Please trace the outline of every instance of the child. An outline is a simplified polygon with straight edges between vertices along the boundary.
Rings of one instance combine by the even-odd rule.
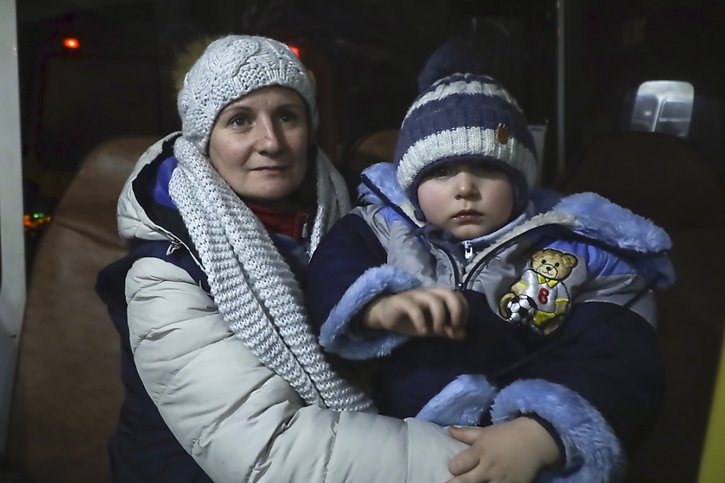
[[[439,79],[417,97],[402,123],[394,164],[378,164],[363,173],[362,194],[367,203],[340,220],[318,247],[308,271],[307,294],[312,319],[320,326],[320,341],[327,350],[349,359],[378,359],[373,384],[375,401],[381,413],[399,417],[417,416],[444,425],[497,425],[525,416],[539,422],[558,446],[561,464],[556,474],[570,481],[609,481],[622,475],[625,450],[629,450],[651,423],[662,394],[663,372],[655,348],[652,285],[665,286],[674,278],[664,251],[670,248],[669,236],[652,223],[590,192],[560,199],[532,189],[538,173],[533,142],[525,120],[514,99],[493,79],[483,75],[455,73]],[[513,467],[530,456],[522,454],[506,461]]]

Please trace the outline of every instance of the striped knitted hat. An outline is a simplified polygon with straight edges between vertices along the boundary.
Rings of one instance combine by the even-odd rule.
[[[417,207],[417,187],[427,172],[440,163],[450,161],[486,162],[506,172],[511,179],[517,198],[514,203],[519,207],[525,202],[530,188],[535,184],[538,171],[533,140],[523,113],[513,97],[494,79],[485,75],[466,73],[454,73],[438,80],[420,93],[408,111],[403,121],[395,151],[398,182]]]
[[[185,76],[183,86],[178,94],[177,103],[179,114],[182,121],[182,131],[185,138],[193,143],[201,153],[206,153],[211,131],[220,111],[230,103],[257,89],[270,86],[280,86],[292,89],[302,97],[307,104],[312,127],[317,128],[318,119],[314,89],[303,65],[294,53],[284,44],[275,40],[263,37],[236,35],[231,35],[218,39],[211,43]]]

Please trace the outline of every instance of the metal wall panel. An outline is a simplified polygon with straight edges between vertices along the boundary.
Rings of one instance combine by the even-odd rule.
[[[0,96],[5,107],[0,110],[0,211],[0,462],[4,457],[7,446],[8,421],[25,300],[25,281],[22,194],[22,174],[17,52],[16,17],[15,0],[0,0]]]

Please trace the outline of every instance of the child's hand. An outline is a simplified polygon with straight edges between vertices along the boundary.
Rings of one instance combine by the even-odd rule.
[[[455,477],[447,483],[476,483],[480,482],[499,483],[532,483],[543,468],[557,464],[562,457],[556,443],[545,429],[533,419],[522,417],[513,420],[481,428],[475,427],[458,428],[454,427],[449,428],[449,432],[454,438],[472,446],[451,459],[448,466],[449,470]]]
[[[413,336],[434,336],[447,337],[453,339],[464,339],[466,332],[465,324],[468,316],[468,304],[463,295],[448,288],[439,287],[437,288],[418,288],[392,295],[387,295],[379,298],[370,303],[363,314],[362,320],[365,327],[372,329],[378,329],[394,331]]]

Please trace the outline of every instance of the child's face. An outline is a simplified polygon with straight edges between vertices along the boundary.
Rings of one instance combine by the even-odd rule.
[[[446,163],[436,168],[418,186],[418,199],[421,210],[429,222],[449,232],[461,240],[473,239],[492,232],[501,227],[511,218],[513,209],[513,189],[509,178],[504,172],[479,164],[455,163]]]

